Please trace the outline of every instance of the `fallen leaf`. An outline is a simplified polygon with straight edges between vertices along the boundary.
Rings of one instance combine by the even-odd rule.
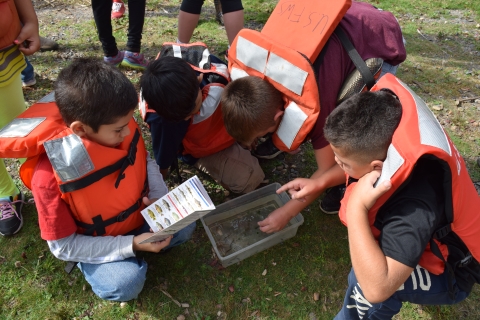
[[[265,276],[267,273],[267,269],[266,269],[262,272],[262,276]]]
[[[233,285],[232,285],[228,287],[228,289],[232,294],[235,290]]]
[[[178,315],[176,319],[179,320],[185,320],[185,316],[183,315],[179,315],[179,317]]]
[[[21,255],[24,260],[27,260],[27,257],[25,251],[24,253],[23,251]]]
[[[259,310],[257,310],[253,312],[250,316],[251,317],[256,316],[259,312]]]
[[[282,292],[275,292],[274,295],[275,297],[282,294]]]
[[[294,247],[298,247],[301,245],[298,243],[293,243],[292,246]]]
[[[307,287],[303,286],[302,285],[301,290],[302,292],[306,291]]]

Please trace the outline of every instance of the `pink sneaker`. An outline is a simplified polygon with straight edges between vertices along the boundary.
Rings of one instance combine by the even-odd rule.
[[[111,19],[118,19],[122,17],[124,15],[125,11],[125,7],[123,2],[121,1],[123,0],[113,0],[112,7]]]

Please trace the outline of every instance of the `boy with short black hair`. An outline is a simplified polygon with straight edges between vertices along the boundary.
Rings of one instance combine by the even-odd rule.
[[[235,193],[247,193],[257,188],[264,178],[264,174],[256,158],[251,155],[249,151],[240,147],[226,131],[222,117],[222,106],[220,102],[220,97],[229,77],[224,63],[214,56],[205,51],[198,56],[202,57],[208,56],[208,62],[201,60],[202,66],[196,66],[192,60],[190,64],[186,59],[196,56],[183,53],[189,50],[209,50],[202,44],[196,43],[185,47],[181,49],[184,58],[169,56],[164,53],[149,65],[141,79],[141,99],[145,102],[142,113],[150,128],[154,155],[164,177],[167,177],[169,167],[174,164],[177,157],[187,164],[192,165],[211,176],[224,187]],[[165,44],[164,47],[173,46],[178,44]],[[209,64],[210,68],[204,67]]]
[[[13,142],[23,140],[30,150],[39,150],[37,156],[29,158],[20,171],[23,180],[32,190],[38,212],[41,237],[46,240],[52,253],[60,260],[76,262],[95,293],[103,300],[127,301],[136,298],[142,289],[146,278],[147,263],[135,257],[135,251],[156,252],[183,243],[191,237],[195,224],[189,226],[162,242],[140,244],[152,234],[140,211],[155,200],[168,192],[155,162],[149,157],[138,127],[133,118],[134,111],[138,104],[138,96],[132,84],[118,69],[103,62],[87,59],[78,59],[61,71],[55,84],[55,100],[43,99],[21,115],[19,119],[37,119],[36,115],[45,115],[45,120],[34,128],[30,134]]]
[[[343,307],[335,319],[390,319],[401,310],[402,302],[437,305],[457,303],[465,299],[475,283],[480,282],[480,246],[477,241],[480,230],[480,218],[478,214],[480,199],[467,172],[464,162],[452,143],[424,102],[404,84],[393,76],[384,76],[370,92],[360,93],[342,103],[328,117],[324,128],[325,136],[331,145],[337,162],[347,175],[349,182],[339,214],[342,222],[347,225],[352,268],[348,280],[349,285]],[[304,180],[301,185],[291,182],[278,191],[290,189],[291,195],[315,181]]]

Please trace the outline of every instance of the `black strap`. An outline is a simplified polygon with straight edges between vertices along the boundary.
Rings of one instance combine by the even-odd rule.
[[[458,287],[454,286],[455,277],[454,268],[451,264],[446,261],[441,252],[437,244],[434,240],[433,237],[430,241],[430,248],[433,254],[439,258],[444,262],[445,268],[447,268],[448,274],[448,292],[450,299],[455,300],[455,298],[458,292]]]
[[[133,165],[136,159],[137,145],[140,138],[140,133],[138,129],[136,129],[134,136],[130,144],[127,156],[119,160],[115,163],[109,166],[103,168],[97,171],[78,180],[67,183],[60,185],[60,192],[65,193],[71,192],[85,188],[107,176],[119,170],[120,170],[118,177],[115,184],[115,188],[118,188],[121,180],[125,177],[124,172],[129,165]]]
[[[364,61],[360,56],[348,37],[339,25],[334,32],[340,40],[342,44],[345,49],[358,70],[362,76],[364,82],[368,89],[369,90],[374,86],[375,82],[374,76],[369,69]]]
[[[171,166],[170,167],[170,171],[175,171],[177,175],[177,178],[175,182],[180,184],[184,181],[183,180],[180,173],[179,168],[178,158],[176,156]]]
[[[81,228],[85,229],[83,234],[88,235],[92,235],[96,232],[96,236],[103,236],[106,232],[106,228],[112,224],[125,221],[130,215],[138,210],[141,206],[143,201],[143,197],[146,196],[148,189],[148,179],[145,179],[144,187],[141,194],[140,198],[130,207],[124,211],[121,212],[117,215],[104,221],[101,215],[94,216],[92,219],[93,223],[91,224],[75,220],[76,225]]]

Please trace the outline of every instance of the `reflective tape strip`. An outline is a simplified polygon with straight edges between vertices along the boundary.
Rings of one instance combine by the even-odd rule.
[[[5,126],[0,130],[0,138],[14,138],[25,137],[37,127],[44,121],[46,120],[46,117],[37,117],[35,118],[17,118],[13,120]]]
[[[193,116],[192,123],[195,124],[199,123],[207,119],[212,115],[213,115],[219,105],[222,92],[223,92],[223,88],[219,86],[210,86],[209,89],[208,94],[204,100],[203,100],[201,109],[199,114]]]
[[[230,77],[231,75],[231,80],[233,81],[240,78],[244,77],[249,76],[247,72],[241,69],[233,67],[231,71]]]
[[[308,116],[303,111],[296,103],[292,101],[285,110],[282,120],[277,131],[277,134],[281,141],[290,149],[292,145],[294,140],[304,123]]]
[[[381,175],[377,181],[374,186],[376,187],[377,185],[382,183],[383,181],[390,180],[392,177],[404,163],[405,159],[401,156],[394,146],[391,144],[388,149],[386,158],[383,164],[382,171]]]
[[[435,147],[439,148],[443,150],[451,156],[452,155],[452,151],[446,135],[442,127],[424,101],[414,92],[405,84],[399,80],[400,84],[402,84],[411,94],[415,100],[417,110],[419,127],[420,136],[420,140],[421,144]]]
[[[238,37],[237,41],[236,50],[236,58],[241,62],[247,66],[263,74],[265,71],[266,64],[268,56],[268,50],[259,46],[252,42],[242,37]]]
[[[181,49],[181,47],[177,45],[172,45],[172,46],[174,57],[181,58],[182,58]]]
[[[75,180],[84,176],[93,170],[94,170],[94,165],[85,147],[82,142],[81,138],[74,134],[53,140],[48,141],[44,143],[45,150],[53,168],[63,182]]]
[[[53,91],[51,92],[36,102],[39,103],[45,103],[54,102],[55,100],[55,92]]]
[[[271,52],[269,59],[267,63],[265,75],[278,83],[282,85],[289,90],[300,96],[302,93],[304,85],[308,75],[308,72],[298,67],[281,57]]]
[[[210,54],[208,49],[203,50],[202,59],[199,63],[199,67],[203,69],[205,69],[208,67],[204,66],[209,63],[209,58]]]

